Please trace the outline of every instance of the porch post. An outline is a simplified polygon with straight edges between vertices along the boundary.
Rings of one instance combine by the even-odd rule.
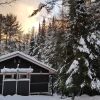
[[[4,85],[5,73],[3,73],[3,77],[2,84],[2,94],[3,96],[4,86]]]
[[[18,67],[19,69],[19,64],[17,64],[17,69],[16,76],[17,74],[16,79],[16,94],[17,94],[18,82],[19,76],[19,72]]]
[[[51,93],[52,97],[54,92],[53,90],[54,86],[53,85],[53,75],[51,75],[51,85],[52,95]]]
[[[29,75],[28,79],[29,77],[29,96],[30,94],[30,85],[31,81],[30,83],[31,79],[31,74],[29,72],[28,76]]]

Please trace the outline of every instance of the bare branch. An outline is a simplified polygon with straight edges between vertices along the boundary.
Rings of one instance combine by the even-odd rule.
[[[0,5],[5,5],[10,4],[16,1],[17,0],[9,0],[11,1],[0,2]]]

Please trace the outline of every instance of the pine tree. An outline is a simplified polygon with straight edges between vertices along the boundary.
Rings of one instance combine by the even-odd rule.
[[[42,26],[41,26],[39,22],[39,30],[37,36],[31,40],[31,48],[30,51],[31,49],[30,53],[32,57],[33,55],[37,60],[42,61],[43,59],[43,52],[44,48],[43,50],[45,44],[46,32],[46,24],[45,19],[43,19]]]
[[[75,7],[75,0],[68,0],[69,8],[69,12],[70,20],[73,20],[76,14]],[[65,0],[63,0],[63,1],[64,1]]]
[[[32,33],[30,42],[30,46],[29,55],[31,56],[35,56],[35,51],[34,53],[36,46],[36,39],[34,34],[35,34],[33,30]]]
[[[37,56],[39,51],[39,45],[40,41],[39,37],[41,33],[41,27],[39,22],[39,28],[38,33],[35,37],[34,33],[35,34],[33,30],[32,33],[32,34],[30,42],[30,46],[29,55],[35,57],[37,60]]]
[[[0,48],[1,48],[2,48],[2,24],[3,16],[4,15],[0,14]],[[1,55],[2,50],[0,49],[0,53]]]
[[[56,33],[54,37],[56,41],[55,44],[55,46],[53,54],[52,53],[51,51],[46,53],[51,54],[52,54],[52,60],[49,58],[48,57],[48,62],[52,64],[54,66],[59,66],[58,73],[57,86],[58,88],[62,93],[63,94],[69,95],[70,93],[73,97],[71,98],[74,100],[74,96],[77,95],[86,93],[91,95],[100,93],[99,89],[100,87],[99,83],[100,81],[100,76],[99,74],[100,70],[99,65],[100,67],[99,59],[100,61],[100,28],[99,30],[100,22],[99,24],[100,20],[99,14],[100,16],[99,10],[97,10],[94,12],[96,8],[95,7],[95,3],[93,6],[89,5],[88,8],[86,6],[86,1],[90,1],[88,0],[68,0],[69,6],[69,20],[70,18],[69,24],[70,22],[68,31],[63,30],[63,27],[61,27],[56,30]],[[66,0],[62,0],[65,7],[66,7],[67,2]],[[98,9],[100,7],[98,3]],[[54,62],[50,62],[50,60],[53,61]],[[57,0],[53,1],[55,2]],[[49,36],[48,40],[50,38]],[[53,39],[54,38],[50,39],[53,40]],[[89,8],[90,6],[90,9],[88,9]],[[93,13],[92,11],[93,9]],[[62,25],[63,26],[63,22]]]
[[[44,58],[44,62],[48,64],[52,67],[56,68],[56,59],[54,57],[55,52],[56,40],[56,34],[57,30],[56,23],[56,18],[53,17],[52,22],[50,22],[48,26],[46,38],[45,42],[44,53],[43,53],[45,60]]]
[[[69,22],[69,18],[67,17],[66,16],[66,12],[62,11],[65,9],[66,9],[66,4],[65,4],[61,6],[63,7],[62,8],[64,7],[64,9],[62,9],[61,15],[61,25],[58,31],[58,36],[57,34],[58,39],[57,42],[57,46],[56,51],[57,49],[56,54],[58,60],[59,57],[58,63],[58,67],[59,65],[58,70],[58,76],[57,83],[56,81],[58,91],[60,91],[62,95],[66,94],[66,90],[65,86],[66,87],[65,83],[67,75],[66,77],[66,70],[68,70],[68,67],[70,63],[69,63],[74,57],[72,47],[72,41],[70,40],[73,40],[71,34],[69,30],[72,30],[70,29],[69,28],[69,24],[70,26]],[[73,20],[75,15],[74,14],[76,13],[72,13],[74,11],[71,6],[75,7],[72,5],[70,5],[70,7],[72,11],[69,12],[71,12],[70,20]]]
[[[99,92],[99,87],[98,89],[99,84],[97,82],[99,81],[100,77],[98,75],[98,71],[100,71],[99,66],[100,66],[98,62],[99,56],[99,47],[95,41],[99,41],[99,37],[98,39],[97,34],[93,34],[95,33],[94,29],[90,29],[94,27],[95,19],[93,24],[91,18],[91,13],[87,12],[86,6],[84,0],[75,0],[75,4],[76,4],[75,8],[76,12],[76,16],[74,18],[71,29],[71,38],[69,38],[69,42],[68,45],[71,41],[71,45],[68,46],[71,47],[72,52],[73,53],[66,58],[69,58],[70,58],[70,62],[68,59],[65,61],[67,62],[65,66],[61,69],[60,78],[61,76],[60,80],[62,80],[64,80],[64,78],[61,78],[65,76],[65,82],[63,81],[63,82],[65,85],[67,91],[71,94],[71,93],[75,95],[79,94],[80,92],[83,93],[94,95],[92,94]],[[95,63],[97,63],[96,65],[95,67]]]
[[[1,44],[1,36],[2,32],[1,34],[2,26],[2,14],[0,14],[0,46]]]
[[[0,45],[3,47],[0,47],[1,49],[0,50],[1,54],[6,54],[4,53],[12,52],[16,50],[18,50],[17,47],[17,36],[20,32],[21,33],[20,25],[19,24],[17,20],[16,16],[15,16],[11,14],[7,14],[6,16],[2,15],[0,15]],[[2,42],[1,40],[2,38]]]
[[[68,92],[73,95],[73,99],[74,97],[74,95],[82,93],[90,94],[92,95],[97,93],[97,95],[99,91],[97,87],[100,85],[97,83],[99,78],[98,72],[100,71],[99,67],[100,65],[100,63],[98,63],[100,51],[99,46],[98,44],[100,40],[99,33],[100,31],[97,29],[99,24],[99,20],[96,24],[97,21],[95,20],[94,13],[87,10],[86,7],[85,2],[82,0],[76,0],[75,3],[76,4],[75,6],[76,10],[75,8],[76,15],[73,17],[69,19],[71,19],[70,24],[71,25],[69,31],[66,31],[70,33],[69,34],[67,38],[66,46],[67,46],[66,54],[65,63],[60,69],[58,73],[59,73],[58,79],[57,81],[58,89],[64,94],[68,95]],[[93,85],[95,82],[95,87],[93,87]],[[92,75],[92,80],[91,78]],[[93,22],[94,20],[94,24]],[[94,8],[94,5],[93,6]],[[92,32],[94,33],[91,33]]]
[[[3,32],[6,36],[6,40],[5,47],[6,51],[8,48],[10,51],[10,43],[12,42],[10,42],[14,35],[18,33],[19,33],[20,29],[19,27],[20,27],[18,22],[16,16],[15,16],[11,14],[7,14],[4,19],[3,24],[4,24],[3,27]]]

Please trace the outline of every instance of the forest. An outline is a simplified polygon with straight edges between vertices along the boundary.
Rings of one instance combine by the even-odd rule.
[[[40,3],[37,9],[34,10],[32,14],[30,12],[30,17],[33,17],[40,12],[41,12],[42,9],[46,9],[48,13],[51,13],[55,6],[60,6],[59,15],[55,16],[53,16],[48,22],[44,17],[42,22],[40,24],[39,22],[38,34],[35,34],[34,29],[33,27],[32,31],[28,34],[23,34],[20,23],[17,21],[17,17],[11,14],[4,15],[0,14],[0,55],[1,55],[15,51],[21,51],[27,54],[57,70],[57,75],[54,83],[54,87],[55,91],[63,96],[65,95],[68,96],[73,96],[72,100],[74,100],[74,96],[78,95],[87,94],[91,96],[96,95],[100,95],[100,42],[100,1],[98,0],[48,0],[44,3]]]

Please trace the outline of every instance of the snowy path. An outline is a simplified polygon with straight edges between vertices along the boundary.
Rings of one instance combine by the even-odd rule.
[[[54,96],[46,96],[40,95],[26,96],[21,96],[15,95],[13,96],[7,96],[3,97],[5,96],[0,96],[0,100],[72,100],[70,98],[62,99],[60,99],[60,97],[56,95]],[[100,96],[89,97],[89,96],[84,95],[80,97],[75,97],[75,100],[100,100]]]

